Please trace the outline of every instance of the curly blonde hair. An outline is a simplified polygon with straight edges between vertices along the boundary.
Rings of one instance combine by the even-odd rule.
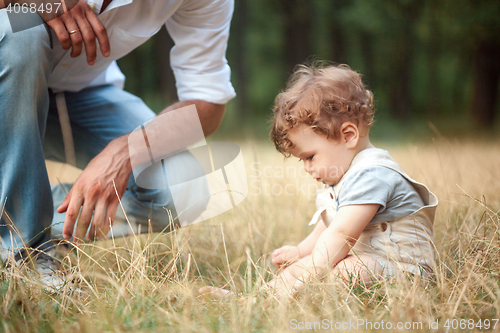
[[[339,139],[341,125],[349,120],[358,126],[362,125],[368,128],[373,124],[375,109],[373,103],[373,93],[365,87],[359,74],[351,69],[346,65],[324,65],[317,63],[310,66],[304,65],[298,65],[288,82],[286,89],[277,96],[273,110],[272,125],[270,136],[277,150],[286,157],[290,156],[289,150],[293,144],[287,137],[288,131],[303,124],[311,127],[314,131],[324,134],[328,138]]]

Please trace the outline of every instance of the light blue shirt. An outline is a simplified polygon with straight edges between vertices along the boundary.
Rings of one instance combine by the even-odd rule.
[[[406,180],[401,174],[387,167],[376,165],[372,165],[361,169],[349,175],[343,184],[339,194],[337,207],[350,205],[369,204],[380,204],[379,209],[370,223],[383,222],[390,222],[411,214],[424,206],[423,201],[411,183]]]

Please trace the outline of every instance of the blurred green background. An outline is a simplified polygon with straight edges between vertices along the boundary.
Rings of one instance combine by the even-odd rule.
[[[370,134],[377,140],[409,140],[429,138],[431,133],[448,136],[479,136],[496,137],[500,126],[500,0],[495,0],[236,0],[227,54],[232,71],[232,81],[238,96],[228,103],[225,119],[216,137],[249,137],[266,139],[269,129],[269,120],[274,98],[284,86],[295,65],[313,59],[344,63],[363,74],[364,80],[375,94],[377,112],[376,123]],[[169,64],[168,50],[174,45],[164,27],[153,38],[118,62],[127,79],[125,89],[142,98],[155,112],[159,112],[169,103],[176,100],[175,83]]]

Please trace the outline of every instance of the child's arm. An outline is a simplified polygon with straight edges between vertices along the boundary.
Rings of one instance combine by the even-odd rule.
[[[319,221],[311,233],[297,246],[292,246],[286,245],[273,251],[272,256],[272,262],[278,268],[285,263],[291,263],[303,257],[311,254],[314,247],[317,241],[320,236],[327,228],[325,224],[321,221]]]
[[[356,205],[344,206],[339,209],[329,227],[320,235],[312,252],[311,258],[306,265],[302,274],[298,276],[296,282],[293,287],[296,289],[300,289],[305,281],[307,281],[316,276],[322,278],[324,270],[333,267],[346,257],[367,225],[372,219],[379,208],[379,204],[367,204],[365,205]]]
[[[321,235],[327,228],[324,222],[321,219],[316,225],[314,229],[298,246],[301,256],[302,257],[306,256],[311,254],[317,242],[317,241]]]

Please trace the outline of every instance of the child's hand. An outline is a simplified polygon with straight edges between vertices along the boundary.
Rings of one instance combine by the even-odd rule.
[[[272,256],[272,263],[278,268],[279,268],[283,265],[288,265],[300,259],[300,255],[299,250],[297,246],[291,246],[287,245],[273,251]]]

